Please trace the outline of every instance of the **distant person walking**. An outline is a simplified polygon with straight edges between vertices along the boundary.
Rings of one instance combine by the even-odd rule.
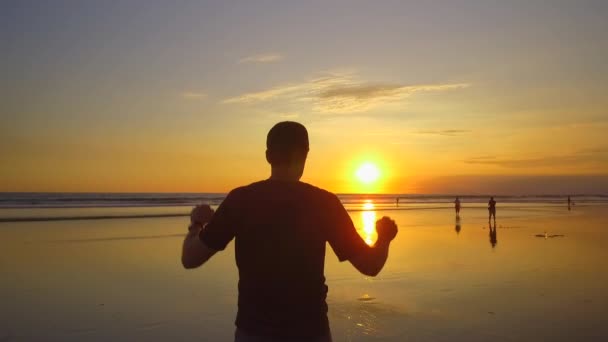
[[[459,214],[461,207],[461,202],[459,198],[460,197],[456,197],[455,202],[454,200],[455,206],[455,211],[457,216],[459,216]]]
[[[496,220],[496,202],[493,197],[491,197],[488,203],[489,218],[489,222],[493,216],[494,220],[495,222]]]
[[[369,276],[376,276],[384,266],[388,256],[390,244],[398,232],[395,222],[386,216],[376,222],[378,238],[375,246],[368,246],[359,235],[349,215],[336,195],[300,181],[309,149],[308,133],[304,126],[295,122],[279,122],[267,134],[266,158],[272,168],[270,178],[232,190],[214,213],[208,205],[199,205],[192,210],[191,223],[182,248],[182,265],[189,269],[201,266],[218,251],[224,250],[229,242],[235,238],[235,255],[239,274],[235,342],[304,341],[327,342],[332,340],[327,313],[328,309],[326,299],[328,288],[325,282],[324,270],[326,243],[332,248],[340,261],[348,260],[359,272]]]

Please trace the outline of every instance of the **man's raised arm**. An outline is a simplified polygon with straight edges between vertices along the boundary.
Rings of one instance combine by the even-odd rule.
[[[378,235],[378,239],[375,245],[368,248],[348,259],[354,267],[360,272],[365,275],[375,277],[382,269],[386,262],[388,255],[390,243],[396,235],[398,230],[394,221],[386,216],[376,222],[376,228]]]
[[[184,268],[189,269],[196,268],[202,265],[214,255],[217,251],[206,246],[200,238],[199,236],[202,230],[214,214],[213,210],[207,205],[199,205],[194,208],[191,213],[191,222],[188,233],[185,238],[183,243],[181,260]]]

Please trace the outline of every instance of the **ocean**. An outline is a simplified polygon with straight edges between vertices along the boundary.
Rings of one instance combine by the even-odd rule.
[[[216,208],[228,194],[224,193],[9,193],[0,193],[0,221],[49,220],[130,218],[183,216],[189,214],[189,207],[204,203]],[[452,209],[456,195],[428,194],[337,194],[348,211],[365,210],[365,203],[372,201],[376,209],[394,210]],[[493,196],[500,207],[519,208],[546,207],[567,205],[567,195],[520,195],[518,196]],[[581,194],[570,197],[574,205],[584,206],[608,204],[608,195],[598,194]],[[490,195],[459,195],[462,206],[469,208],[486,208]],[[85,211],[63,210],[47,210],[51,209],[77,209],[88,208],[93,210]]]
[[[17,193],[5,192],[0,194],[0,208],[71,208],[94,207],[143,207],[166,206],[191,206],[202,203],[218,206],[225,197],[227,193],[29,193]],[[358,205],[372,199],[377,204],[394,204],[398,197],[400,205],[417,205],[421,204],[436,205],[452,204],[456,196],[464,203],[475,204],[485,204],[492,195],[456,195],[434,194],[337,194],[344,205]],[[565,203],[568,195],[533,195],[501,196],[493,196],[499,203],[546,204],[556,204]],[[571,196],[572,200],[580,204],[608,203],[608,195],[600,194],[582,194]]]

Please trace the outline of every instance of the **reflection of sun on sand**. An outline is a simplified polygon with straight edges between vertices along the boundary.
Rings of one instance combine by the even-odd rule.
[[[363,294],[361,297],[357,298],[357,300],[362,301],[371,301],[375,299],[375,297],[372,297],[368,294]]]
[[[344,332],[345,340],[358,340],[379,339],[393,341],[399,341],[410,340],[403,338],[413,324],[412,322],[420,323],[420,320],[412,320],[411,313],[402,305],[395,305],[381,301],[369,300],[362,300],[359,297],[357,301],[339,301],[331,303],[331,309],[329,315],[333,326]],[[433,320],[434,324],[438,320]]]
[[[361,217],[363,226],[362,229],[359,229],[359,233],[368,245],[372,245],[375,241],[377,237],[376,228],[375,230],[376,217],[375,206],[371,200],[367,200],[363,205],[364,211],[361,212]]]

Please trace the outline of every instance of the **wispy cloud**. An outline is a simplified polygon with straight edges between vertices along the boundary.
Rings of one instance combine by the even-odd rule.
[[[271,63],[278,62],[284,59],[284,56],[279,54],[273,53],[267,53],[265,54],[258,54],[245,57],[241,58],[238,62],[239,64],[260,63]]]
[[[234,103],[251,103],[265,101],[274,99],[280,96],[283,96],[291,94],[303,88],[301,85],[286,85],[288,86],[279,87],[257,92],[248,93],[238,96],[226,99],[222,102],[227,104]]]
[[[455,195],[464,193],[473,194],[509,195],[534,194],[554,194],[558,195],[579,193],[580,194],[599,194],[608,193],[608,174],[593,174],[550,175],[467,175],[430,177],[422,178],[417,181],[419,189],[432,193],[450,193]]]
[[[450,137],[462,135],[467,134],[472,132],[471,130],[453,129],[449,129],[445,130],[429,130],[416,132],[419,134],[432,135],[446,136]]]
[[[608,149],[604,148],[594,148],[590,149],[583,149],[574,153],[541,157],[512,158],[489,156],[472,157],[463,161],[468,164],[495,166],[507,168],[524,168],[547,167],[567,167],[576,168],[582,165],[603,165],[608,164]]]
[[[452,90],[465,88],[471,85],[467,83],[418,85],[406,85],[363,81],[353,73],[330,73],[301,83],[289,84],[256,92],[247,93],[224,100],[224,103],[236,103],[247,104],[275,100],[296,100],[310,103],[312,110],[324,113],[347,113],[362,112],[382,104],[403,100],[419,92],[434,92]]]
[[[187,92],[182,92],[180,95],[182,98],[192,100],[199,100],[203,99],[207,97],[207,93],[197,92],[185,91]]]
[[[467,160],[474,161],[483,161],[494,160],[498,158],[496,156],[486,155],[484,156],[482,156],[472,157]]]
[[[279,115],[279,117],[283,119],[294,119],[299,117],[299,114],[297,113],[284,113]]]

